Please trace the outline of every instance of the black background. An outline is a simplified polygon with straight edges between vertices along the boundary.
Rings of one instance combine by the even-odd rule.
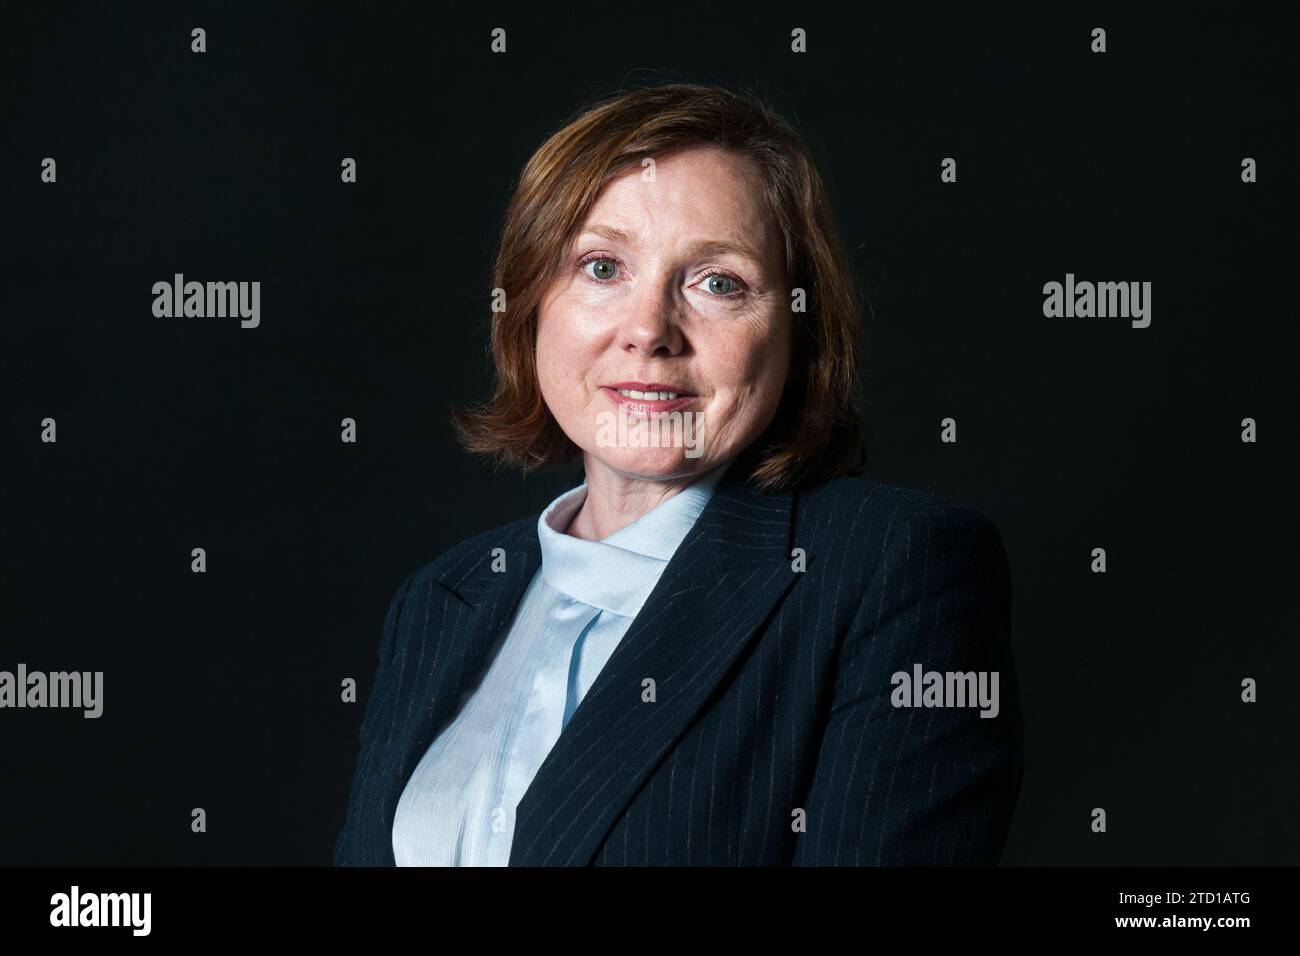
[[[1295,153],[1294,35],[1253,8],[1216,7],[1180,20],[1093,4],[1036,14],[925,6],[905,15],[831,6],[658,3],[524,8],[275,4],[92,5],[7,11],[0,45],[4,514],[0,669],[104,671],[104,716],[88,721],[76,710],[0,710],[0,864],[327,864],[343,816],[385,605],[405,575],[472,533],[537,511],[581,476],[573,469],[525,479],[470,458],[457,447],[445,410],[486,396],[490,262],[509,191],[529,154],[588,99],[618,87],[677,79],[753,89],[800,125],[818,158],[869,304],[863,391],[873,479],[940,492],[978,507],[998,522],[1015,571],[1015,643],[1026,714],[1027,772],[1005,864],[1226,865],[1300,863],[1297,763],[1294,244],[1281,227]],[[1135,330],[1125,318],[1044,318],[1042,286],[1070,272],[1083,281],[1152,281],[1152,326]],[[154,318],[152,286],[179,271],[189,280],[262,282],[261,327],[241,330],[238,318]],[[358,679],[360,703],[338,701],[343,678]],[[358,420],[358,444],[339,442],[341,418]],[[940,160],[957,158],[959,183],[940,183]],[[792,28],[808,30],[808,54],[789,52]],[[1090,53],[1092,27],[1107,28],[1108,53]],[[341,158],[357,159],[359,182],[340,183]],[[1259,680],[1259,703],[1239,701],[1245,676]],[[958,444],[938,441],[945,416],[958,420]],[[191,548],[207,549],[208,573],[190,573]],[[1240,442],[1242,417],[1258,420],[1258,443]],[[1244,156],[1258,160],[1259,183],[1240,182]],[[57,419],[58,444],[39,441],[43,417]],[[1108,833],[1090,832],[1091,808],[1107,809]],[[206,808],[208,833],[190,832],[191,808]],[[44,157],[58,160],[58,184],[39,181]],[[489,52],[495,26],[507,29],[508,54]],[[193,27],[207,29],[207,53],[189,52]],[[1101,546],[1110,570],[1092,574],[1090,550]]]

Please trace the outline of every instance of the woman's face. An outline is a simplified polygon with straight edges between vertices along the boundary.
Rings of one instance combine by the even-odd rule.
[[[649,173],[636,167],[607,184],[567,254],[562,273],[540,304],[536,354],[542,396],[564,432],[583,450],[589,478],[596,463],[628,478],[658,480],[700,475],[732,459],[760,434],[775,414],[789,372],[792,326],[781,239],[764,212],[757,172],[746,158],[715,148],[693,148],[662,158]]]

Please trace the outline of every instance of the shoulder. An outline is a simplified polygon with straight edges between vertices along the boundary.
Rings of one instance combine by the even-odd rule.
[[[455,580],[468,574],[496,547],[520,540],[523,536],[531,533],[538,519],[538,515],[530,515],[489,529],[462,540],[431,560],[413,569],[398,588],[391,601],[398,611],[409,594],[424,594],[441,579]]]
[[[984,576],[1009,577],[1009,562],[1000,531],[991,517],[977,508],[943,494],[888,484],[857,475],[844,475],[800,487],[795,510],[794,544],[807,541],[810,555],[819,551],[830,564],[843,568],[854,562],[864,582],[913,566],[930,576],[938,568],[943,575],[962,575],[981,568]]]
[[[471,573],[491,552],[494,547],[523,540],[538,519],[533,515],[500,525],[462,540],[433,559],[413,569],[400,584],[390,598],[385,616],[378,655],[381,669],[392,656],[394,645],[399,643],[399,623],[405,619],[420,620],[430,603],[451,592],[437,582],[444,580],[454,583]]]
[[[993,525],[991,518],[974,507],[942,494],[924,490],[888,484],[857,475],[843,475],[799,487],[795,519],[814,530],[834,536],[861,539],[864,535],[888,530],[896,526],[933,521]]]

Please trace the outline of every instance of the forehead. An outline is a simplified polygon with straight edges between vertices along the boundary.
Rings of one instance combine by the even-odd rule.
[[[634,166],[609,182],[594,204],[580,231],[599,226],[598,234],[640,242],[713,240],[749,248],[758,260],[766,262],[775,250],[776,230],[768,214],[759,171],[750,159],[732,152],[710,147],[691,149],[668,155],[654,164],[652,181],[644,167]]]

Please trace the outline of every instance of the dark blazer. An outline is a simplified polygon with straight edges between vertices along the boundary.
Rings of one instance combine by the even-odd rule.
[[[1010,568],[998,531],[983,514],[936,495],[846,476],[777,494],[759,494],[742,482],[735,467],[728,471],[518,804],[509,865],[903,865],[994,864],[1000,856],[1021,785],[1023,741],[1020,704],[1012,657]],[[394,865],[391,837],[396,804],[417,763],[473,691],[541,560],[534,515],[470,538],[409,576],[388,607],[375,678],[360,729],[360,751],[343,826],[334,849],[335,865]],[[894,707],[892,674],[923,671],[999,671],[999,714],[982,718],[978,707]],[[505,549],[506,570],[492,571],[494,548]],[[645,679],[654,680],[655,700],[643,701]],[[807,556],[804,570],[791,555],[797,547]]]

